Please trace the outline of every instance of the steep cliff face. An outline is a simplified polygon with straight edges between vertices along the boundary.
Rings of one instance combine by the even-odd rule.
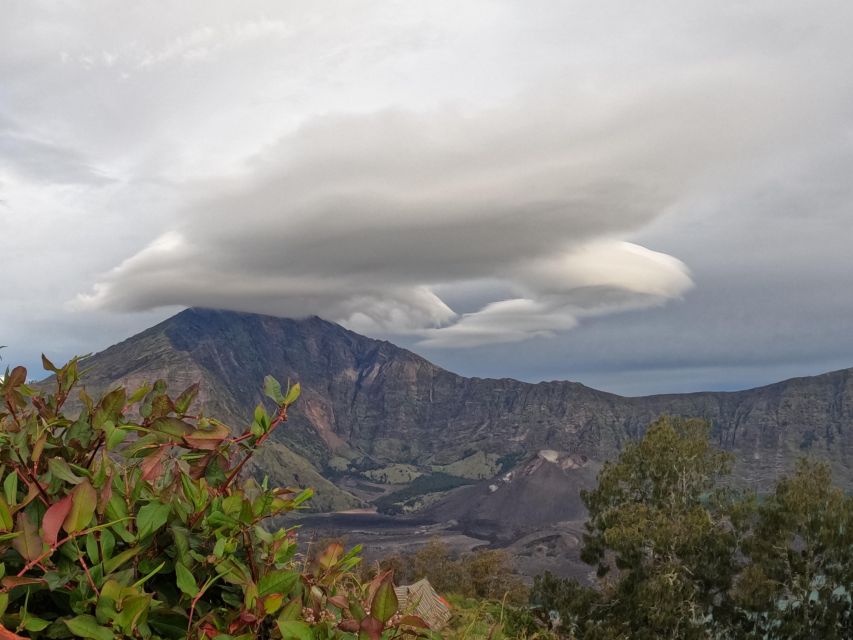
[[[762,388],[733,393],[704,393],[628,398],[597,391],[574,382],[525,383],[509,379],[481,379],[458,376],[387,342],[370,339],[318,318],[295,320],[230,312],[190,309],[87,360],[87,384],[94,387],[163,377],[176,388],[200,380],[206,411],[238,424],[262,400],[260,390],[265,374],[300,380],[304,393],[279,441],[321,470],[329,470],[331,462],[361,464],[411,463],[421,467],[450,464],[480,450],[498,456],[528,456],[547,448],[599,461],[613,457],[624,443],[641,435],[647,424],[665,412],[710,419],[715,440],[738,455],[738,473],[764,485],[806,453],[831,460],[841,481],[853,486],[853,384],[849,370],[782,382]]]

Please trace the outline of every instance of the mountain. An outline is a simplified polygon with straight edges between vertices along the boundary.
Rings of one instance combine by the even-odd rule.
[[[494,478],[512,471],[522,472],[543,450],[554,451],[559,459],[586,460],[593,464],[614,457],[625,443],[640,436],[647,425],[663,413],[705,418],[711,422],[714,441],[737,454],[736,475],[764,488],[803,455],[811,454],[831,461],[838,481],[853,487],[853,377],[849,369],[738,392],[693,393],[630,398],[595,390],[575,382],[526,383],[511,379],[464,378],[388,342],[370,339],[316,317],[298,320],[223,311],[189,309],[86,360],[86,385],[100,390],[119,382],[132,385],[162,377],[175,390],[199,380],[204,411],[239,426],[263,398],[260,391],[265,374],[301,381],[304,392],[288,423],[259,462],[258,472],[269,472],[275,480],[317,485],[320,496],[316,504],[325,509],[347,508],[382,499],[403,509],[444,507],[453,516],[458,494],[480,501],[496,523],[505,504],[536,498],[532,488],[513,490],[513,499],[506,503],[484,493]],[[554,475],[548,466],[548,477],[525,485],[577,492],[579,473]],[[465,482],[474,485],[447,492]]]

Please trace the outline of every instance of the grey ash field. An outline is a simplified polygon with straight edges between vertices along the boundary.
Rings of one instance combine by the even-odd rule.
[[[642,435],[647,424],[666,413],[710,420],[714,443],[736,454],[735,478],[764,489],[806,454],[830,461],[837,481],[846,488],[853,486],[853,383],[849,369],[738,392],[677,394],[630,398],[598,391],[575,382],[526,383],[510,379],[466,378],[445,370],[389,342],[370,339],[316,317],[300,320],[191,308],[86,360],[84,384],[97,391],[118,383],[131,385],[162,378],[175,390],[200,381],[202,410],[239,428],[261,400],[264,375],[301,381],[303,393],[289,420],[254,463],[253,472],[279,484],[315,487],[314,510],[325,512],[357,510],[361,515],[316,516],[303,522],[317,536],[346,534],[350,542],[366,542],[368,557],[399,550],[439,534],[460,549],[487,543],[508,548],[529,576],[545,568],[579,576],[584,571],[576,557],[585,511],[578,492],[593,485],[602,461],[614,458],[624,443]],[[377,508],[390,516],[370,515]]]

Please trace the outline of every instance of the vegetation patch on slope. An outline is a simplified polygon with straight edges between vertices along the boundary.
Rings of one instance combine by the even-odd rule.
[[[448,491],[461,486],[472,484],[472,480],[440,472],[419,476],[408,486],[398,491],[389,494],[375,501],[378,510],[383,513],[390,514],[404,513],[403,504],[414,498],[419,498],[429,494]]]
[[[478,451],[466,457],[446,465],[434,466],[433,470],[437,472],[442,472],[454,476],[477,480],[494,477],[499,472],[500,468],[498,460],[499,456],[493,453],[486,453],[482,451]]]

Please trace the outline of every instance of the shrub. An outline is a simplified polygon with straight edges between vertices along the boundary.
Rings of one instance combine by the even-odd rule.
[[[527,603],[528,590],[520,576],[516,573],[510,556],[505,550],[480,549],[455,557],[449,546],[439,538],[433,538],[413,554],[389,556],[378,563],[378,572],[392,571],[402,581],[413,582],[426,577],[438,592],[501,602],[515,605]],[[365,567],[365,578],[376,576],[377,568]]]
[[[239,434],[218,420],[191,412],[198,384],[171,398],[163,381],[130,392],[119,386],[97,399],[80,390],[77,418],[63,412],[80,378],[77,358],[59,369],[45,358],[44,367],[53,373],[52,392],[26,384],[27,372],[21,366],[9,371],[0,385],[0,604],[0,637],[65,638],[77,637],[104,640],[115,638],[241,638],[389,638],[415,633],[426,626],[417,617],[399,618],[390,573],[383,573],[367,584],[360,584],[350,572],[359,563],[358,547],[346,553],[340,544],[331,544],[309,564],[298,559],[295,529],[267,530],[264,524],[299,507],[311,496],[310,490],[272,487],[241,477],[241,470],[257,449],[286,421],[288,409],[299,396],[299,384],[284,389],[268,376],[264,392],[276,405],[272,414],[259,404],[249,429]]]

